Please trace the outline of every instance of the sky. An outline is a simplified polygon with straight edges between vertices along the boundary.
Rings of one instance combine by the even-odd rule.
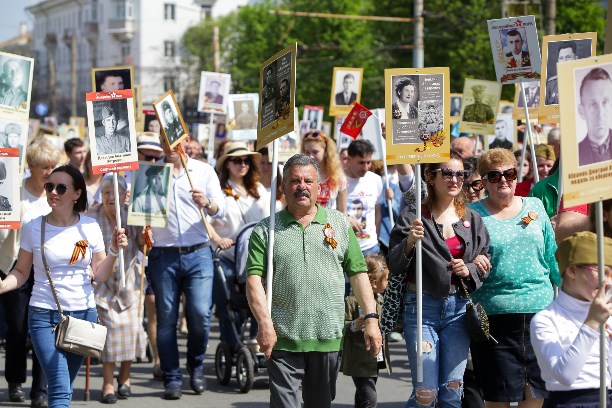
[[[38,3],[41,0],[0,0],[0,8],[4,17],[2,23],[0,26],[0,42],[10,39],[19,35],[19,24],[22,20],[27,23],[29,28],[32,29],[32,21],[30,16],[25,12],[25,7]]]

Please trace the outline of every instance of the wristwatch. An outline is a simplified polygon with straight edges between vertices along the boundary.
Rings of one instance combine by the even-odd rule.
[[[379,315],[376,313],[369,313],[364,316],[364,320],[371,318],[378,319],[379,319]]]
[[[209,209],[212,208],[212,202],[209,198],[208,200],[208,202],[204,207],[205,209]]]

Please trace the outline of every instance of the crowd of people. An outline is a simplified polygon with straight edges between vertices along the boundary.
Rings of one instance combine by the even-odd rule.
[[[547,144],[536,145],[533,159],[528,151],[521,169],[521,152],[499,147],[483,151],[480,137],[455,137],[447,162],[422,165],[422,208],[417,218],[415,174],[411,165],[388,166],[372,160],[375,147],[361,137],[340,150],[329,135],[310,129],[301,140],[301,152],[281,165],[277,186],[271,184],[271,153],[265,148],[253,152],[245,142],[223,141],[208,164],[198,142],[187,137],[179,144],[188,155],[183,163],[178,146],[173,149],[153,131],[137,135],[139,161],[168,163],[172,168],[167,197],[166,228],[128,226],[128,204],[143,201],[129,195],[133,176],[129,172],[117,178],[119,197],[114,196],[112,177],[92,173],[91,154],[81,139],[70,139],[63,145],[67,163],[51,141],[38,137],[26,148],[27,174],[21,189],[22,229],[10,231],[0,246],[1,299],[7,324],[5,373],[11,402],[24,402],[29,337],[33,341],[31,403],[34,408],[69,406],[74,382],[84,358],[54,348],[51,328],[59,319],[44,266],[46,256],[64,313],[103,324],[109,331],[101,358],[103,378],[101,402],[109,404],[131,397],[130,366],[150,348],[153,360],[153,377],[164,382],[163,399],[181,399],[183,377],[177,340],[182,310],[186,321],[187,355],[185,366],[191,388],[197,395],[207,390],[204,362],[213,315],[219,319],[220,336],[236,354],[241,342],[257,347],[266,359],[273,407],[329,407],[336,396],[336,380],[339,370],[354,380],[356,408],[377,406],[376,384],[380,368],[392,369],[393,361],[387,342],[404,339],[412,374],[417,372],[417,303],[423,309],[423,380],[412,377],[412,389],[406,407],[501,407],[580,406],[598,400],[598,329],[609,320],[612,308],[605,293],[612,275],[612,202],[604,204],[606,283],[598,286],[593,210],[585,206],[565,208],[558,196],[559,131],[553,128]],[[472,342],[465,314],[471,301],[480,303],[488,313],[492,341]],[[244,315],[227,308],[226,285],[238,286],[239,274],[245,275],[245,293],[254,319],[249,330],[242,330]],[[422,242],[423,299],[417,299],[415,245]],[[245,263],[236,259],[238,235],[253,224]],[[383,339],[379,325],[379,317],[393,312],[398,325]],[[399,306],[386,296],[388,279],[401,278]],[[268,271],[268,236],[274,230],[273,271]],[[115,266],[120,251],[125,265],[125,287]],[[275,222],[270,221],[271,189],[276,187]],[[271,313],[267,305],[266,280],[272,272]],[[223,277],[214,272],[213,252],[218,250]],[[146,178],[160,177],[157,168],[149,167]]]

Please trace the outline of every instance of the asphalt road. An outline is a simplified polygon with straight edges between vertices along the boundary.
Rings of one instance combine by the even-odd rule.
[[[205,373],[208,386],[207,391],[200,395],[195,395],[189,386],[189,378],[185,370],[183,380],[183,397],[176,401],[167,401],[161,398],[163,391],[163,383],[152,378],[152,362],[133,363],[131,380],[132,397],[127,400],[119,400],[115,406],[152,408],[157,407],[191,407],[195,406],[214,407],[261,408],[268,406],[269,396],[267,373],[264,369],[255,374],[253,389],[247,393],[241,393],[234,377],[227,386],[218,385],[214,369],[214,355],[219,339],[218,327],[214,321],[205,364]],[[402,408],[411,391],[410,374],[405,348],[404,341],[397,343],[389,343],[393,370],[391,377],[385,371],[381,371],[377,385],[378,395],[378,407],[383,408]],[[85,364],[77,380],[73,397],[73,406],[101,407],[102,365],[91,365],[90,378],[90,391],[89,400],[85,402]],[[354,386],[351,378],[340,373],[337,384],[337,396],[333,407],[352,407],[354,399]],[[29,407],[29,400],[23,403],[11,403],[8,397],[8,385],[4,377],[5,361],[5,353],[0,351],[0,369],[3,373],[0,377],[0,406],[13,407]],[[185,365],[186,337],[179,334],[179,347],[181,354],[181,364]],[[28,396],[31,377],[23,386]]]

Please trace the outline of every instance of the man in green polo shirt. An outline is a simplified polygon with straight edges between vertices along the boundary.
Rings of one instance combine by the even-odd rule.
[[[250,240],[247,267],[247,294],[250,307],[259,325],[258,342],[266,357],[271,391],[270,404],[272,408],[302,407],[298,392],[301,383],[304,408],[328,408],[335,397],[335,385],[339,366],[338,359],[344,322],[344,272],[348,275],[354,293],[365,316],[364,335],[367,349],[377,356],[381,347],[381,337],[373,294],[366,272],[367,268],[356,237],[346,216],[336,210],[322,208],[316,204],[320,178],[318,163],[307,156],[299,154],[289,159],[284,166],[282,190],[288,207],[276,214],[275,226],[274,266],[271,316],[267,308],[264,280],[266,276],[269,218],[262,220],[254,229]]]

